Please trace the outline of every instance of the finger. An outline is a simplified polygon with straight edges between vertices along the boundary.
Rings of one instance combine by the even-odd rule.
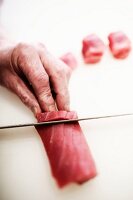
[[[50,77],[50,80],[52,84],[54,90],[56,94],[56,98],[57,108],[60,110],[65,110],[69,111],[70,107],[69,109],[70,102],[69,98],[68,85],[68,66],[61,61],[62,60],[57,59],[53,56],[46,50],[45,49],[42,51],[40,51],[40,57],[43,64],[47,73]]]
[[[37,47],[39,53],[42,61],[43,61],[43,65],[45,62],[46,67],[45,67],[47,71],[47,67],[48,69],[49,67],[53,62],[53,66],[55,61],[55,65],[58,66],[62,66],[64,70],[64,72],[69,83],[70,75],[71,77],[71,72],[72,72],[70,67],[68,67],[68,66],[64,61],[62,58],[55,58],[51,53],[47,51],[46,47],[41,43],[39,43],[39,45]],[[56,63],[59,62],[58,64]]]
[[[36,51],[33,47],[29,46],[23,46],[23,44],[20,48],[20,53],[18,57],[17,64],[21,69],[25,75],[32,86],[39,102],[39,103],[44,111],[56,111],[55,102],[52,96],[51,90],[49,84],[49,78],[41,62],[37,52]]]
[[[63,61],[65,60],[61,57],[60,56],[60,60],[67,65],[67,72],[68,70],[67,75],[67,85],[69,82],[70,78],[72,74],[72,69],[69,67],[71,67],[67,61]]]
[[[17,95],[25,105],[29,107],[35,115],[36,115],[36,114],[41,112],[41,109],[35,97],[28,88],[22,80],[16,75],[12,73],[8,70],[5,70],[3,76],[4,74],[4,78],[3,78],[1,83],[5,86],[10,90],[16,94],[17,94]]]

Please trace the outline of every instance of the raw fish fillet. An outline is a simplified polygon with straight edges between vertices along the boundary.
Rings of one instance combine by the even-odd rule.
[[[74,122],[70,123],[65,123],[53,125],[44,126],[36,127],[37,130],[41,138],[47,153],[49,160],[51,168],[52,173],[58,184],[60,188],[61,187],[65,186],[65,185],[70,183],[75,182],[80,184],[96,176],[96,168],[90,151],[78,122]],[[49,112],[41,113],[37,115],[38,122],[57,120],[66,119],[73,119],[77,118],[77,116],[76,112],[56,111],[54,112]]]
[[[126,34],[121,31],[117,32],[114,32],[109,34],[108,38],[109,42],[109,45],[111,52],[115,58],[119,59],[123,59],[127,57],[129,54],[131,50],[131,42]]]
[[[83,58],[85,63],[97,63],[101,60],[105,50],[105,46],[103,42],[97,35],[93,34],[87,36],[83,39],[82,44],[82,52]]]

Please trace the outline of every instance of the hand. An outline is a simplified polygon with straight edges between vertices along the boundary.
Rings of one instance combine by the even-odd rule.
[[[68,86],[68,81],[70,73],[69,68],[66,64],[64,64],[61,60],[57,59],[48,52],[44,45],[40,44],[36,46],[25,44],[20,44],[16,45],[16,46],[0,50],[0,84],[4,86],[12,91],[19,96],[23,103],[27,105],[34,113],[35,115],[42,111],[47,111],[64,110],[69,111],[69,94],[67,84]],[[52,89],[56,95],[54,100],[52,93]]]

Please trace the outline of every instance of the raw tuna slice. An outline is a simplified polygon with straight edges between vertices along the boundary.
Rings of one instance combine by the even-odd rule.
[[[116,32],[112,33],[108,36],[109,44],[110,49],[112,53],[115,58],[122,59],[126,58],[129,54],[131,50],[131,43],[128,37],[122,32]]]
[[[59,58],[65,63],[73,70],[77,67],[77,61],[75,57],[72,53],[69,52],[65,54],[61,57]]]
[[[103,42],[99,37],[94,34],[90,34],[92,35],[89,35],[83,39],[82,46],[82,53],[85,63],[96,63],[100,61],[104,53],[105,47],[105,46]]]
[[[62,187],[69,183],[74,182],[81,184],[82,183],[96,176],[96,170],[95,165],[88,146],[86,142],[83,134],[79,124],[78,122],[74,122],[70,123],[65,123],[61,124],[44,126],[38,127],[36,128],[42,140],[48,156],[51,168],[52,173],[56,180],[60,188],[61,187]],[[42,113],[37,115],[37,118],[39,122],[56,120],[67,119],[73,119],[77,118],[77,114],[74,112],[58,111],[54,111],[56,112],[50,112]]]

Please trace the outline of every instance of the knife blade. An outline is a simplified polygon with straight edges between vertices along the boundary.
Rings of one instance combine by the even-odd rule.
[[[44,122],[30,123],[18,124],[12,125],[0,126],[0,129],[6,129],[17,128],[26,127],[35,126],[50,125],[57,124],[66,123],[70,123],[79,121],[90,120],[96,120],[100,119],[113,118],[120,117],[129,116],[133,116],[133,113],[126,113],[122,114],[108,115],[103,116],[91,117],[80,118],[65,120],[59,120]]]

